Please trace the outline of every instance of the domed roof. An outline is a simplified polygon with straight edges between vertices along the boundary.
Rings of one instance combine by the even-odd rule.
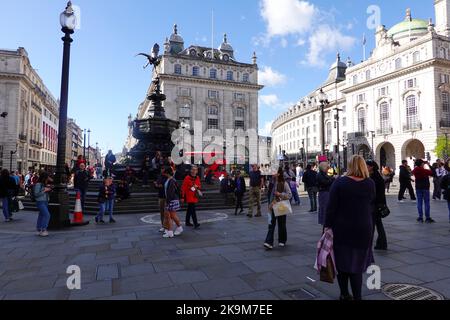
[[[324,84],[325,85],[336,82],[339,82],[345,80],[345,73],[347,68],[347,64],[341,61],[340,56],[338,52],[336,59],[336,61],[332,64],[330,68],[328,77]]]
[[[173,33],[170,37],[170,42],[173,42],[184,43],[184,39],[178,34],[178,29],[176,24],[175,24],[173,29]]]
[[[413,19],[411,16],[411,12],[408,8],[406,15],[406,19],[392,27],[388,32],[388,36],[392,36],[395,40],[402,37],[411,35],[414,36],[426,34],[428,31],[429,23],[427,20],[419,19]]]
[[[220,45],[219,50],[223,52],[233,52],[234,50],[232,46],[227,42],[227,36],[228,35],[224,34],[224,39],[222,44]]]

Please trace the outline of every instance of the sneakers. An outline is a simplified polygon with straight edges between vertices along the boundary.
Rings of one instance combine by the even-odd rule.
[[[427,218],[425,222],[429,224],[430,224],[437,222],[431,218]]]
[[[172,231],[166,230],[164,234],[163,233],[163,238],[173,238],[174,236],[174,232]]]
[[[48,231],[44,230],[45,231],[40,232],[39,236],[44,237],[48,237],[49,235]]]
[[[6,222],[9,223],[7,222],[12,222],[12,218],[7,218],[9,219],[5,219],[5,223]]]
[[[284,243],[279,243],[279,247],[284,247],[287,245]]]
[[[266,250],[272,250],[273,248],[273,246],[267,243],[264,243],[264,248],[265,246]]]
[[[178,236],[182,234],[183,230],[184,229],[180,226],[181,227],[177,227],[174,233],[174,236]]]
[[[194,225],[191,223],[187,223],[189,222],[185,223],[185,226],[189,227],[193,227]]]
[[[198,229],[200,226],[200,224],[198,224],[194,226],[194,229]]]
[[[398,200],[398,203],[404,203],[406,201],[404,200]]]
[[[109,223],[116,223],[116,221],[112,218],[110,218]]]
[[[165,228],[160,228],[159,231],[160,233],[164,233],[165,232]]]
[[[424,222],[423,218],[417,218],[417,220],[416,221],[420,223],[423,223]]]

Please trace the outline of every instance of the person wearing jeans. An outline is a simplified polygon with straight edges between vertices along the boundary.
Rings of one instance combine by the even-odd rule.
[[[276,175],[273,179],[269,187],[269,212],[268,216],[269,222],[268,231],[264,245],[267,251],[273,249],[274,239],[274,234],[277,223],[278,223],[278,231],[279,247],[285,247],[287,240],[287,230],[286,226],[287,216],[282,216],[276,217],[272,208],[274,203],[279,202],[283,200],[287,200],[291,199],[292,195],[291,190],[289,184],[285,181],[283,169],[281,167]]]
[[[113,217],[113,213],[115,197],[115,188],[111,178],[105,178],[103,185],[99,189],[98,199],[99,205],[99,212],[95,219],[95,223],[105,223],[103,217],[106,212],[109,214],[109,222],[112,223],[116,222]]]
[[[33,187],[34,189],[34,194],[36,201],[36,205],[39,211],[36,227],[37,231],[37,235],[43,237],[48,237],[48,231],[47,231],[50,219],[50,214],[48,208],[49,195],[48,194],[52,189],[46,185],[49,177],[47,173],[43,172],[39,176],[38,184],[37,182]]]
[[[191,169],[190,174],[186,176],[183,182],[181,189],[181,202],[186,202],[188,206],[186,214],[186,226],[192,226],[196,229],[200,227],[200,225],[197,220],[196,209],[196,205],[199,200],[199,194],[201,188],[201,184],[200,179],[198,176],[198,169],[195,165]],[[192,216],[193,225],[190,221]]]
[[[264,182],[262,174],[257,165],[253,163],[252,170],[249,174],[250,178],[249,211],[247,215],[249,218],[253,217],[253,210],[256,204],[256,217],[261,217],[261,189],[263,188]]]
[[[420,159],[417,159],[415,164],[415,168],[412,172],[415,177],[416,181],[417,207],[419,216],[417,219],[418,222],[423,223],[424,221],[423,217],[424,213],[423,210],[423,206],[425,206],[425,214],[427,223],[434,223],[435,221],[431,218],[430,213],[430,178],[434,175],[428,163]]]
[[[306,191],[307,191],[310,200],[310,204],[311,208],[310,208],[309,212],[316,212],[317,210],[317,195],[318,191],[317,182],[317,173],[312,169],[312,165],[308,164],[302,178],[302,182],[304,182]]]
[[[12,200],[11,197],[17,187],[14,180],[10,175],[8,169],[2,169],[0,176],[0,197],[2,201],[3,214],[6,222],[12,221],[10,209],[10,205]]]

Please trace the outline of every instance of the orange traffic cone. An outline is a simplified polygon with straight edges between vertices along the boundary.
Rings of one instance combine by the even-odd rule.
[[[75,209],[73,215],[73,220],[71,224],[73,226],[83,226],[89,224],[89,221],[85,222],[83,220],[83,215],[81,203],[81,196],[79,191],[78,190],[76,196]]]

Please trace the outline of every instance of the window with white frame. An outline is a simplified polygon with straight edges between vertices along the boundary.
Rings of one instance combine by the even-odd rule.
[[[441,74],[440,76],[441,84],[449,84],[450,82],[450,76],[447,74]]]
[[[442,92],[441,96],[442,98],[442,106],[443,114],[444,112],[447,116],[447,118],[449,118],[450,112],[450,96],[448,92]]]
[[[243,76],[243,82],[249,82],[249,74],[248,73],[244,73]]]
[[[358,126],[358,131],[362,133],[365,133],[366,131],[366,112],[365,108],[361,108],[357,110]]]
[[[378,91],[378,96],[381,97],[389,95],[389,87],[386,86],[386,87],[379,88]]]
[[[419,128],[418,111],[417,103],[415,95],[409,95],[406,99],[406,121],[407,119],[406,128],[408,130],[415,129]]]
[[[200,74],[200,68],[198,66],[194,66],[193,69],[192,75],[196,77],[198,77]]]
[[[421,52],[417,51],[413,53],[413,63],[417,63],[420,62],[420,53]]]
[[[353,77],[353,85],[356,85],[358,82],[358,77],[359,76],[355,75]]]
[[[370,70],[366,70],[366,80],[370,80],[371,78],[371,71]]]
[[[244,102],[245,100],[245,94],[241,93],[234,93],[234,101],[240,102]]]
[[[243,120],[245,116],[245,112],[244,108],[240,107],[238,107],[237,109],[236,107],[235,115],[236,119]]]
[[[208,106],[208,115],[211,116],[218,116],[219,112],[218,107],[216,106]]]
[[[189,104],[187,104],[185,105],[180,107],[179,110],[179,118],[180,122],[183,122],[187,124],[190,124],[191,116],[191,108]]]
[[[219,113],[219,109],[217,106],[213,106],[209,105],[208,108],[207,113],[208,111],[208,129],[219,129],[219,121],[218,117]]]
[[[397,58],[395,61],[395,69],[397,70],[401,68],[402,68],[402,60],[401,58]]]
[[[417,85],[417,83],[416,78],[411,78],[413,79],[409,79],[405,81],[405,89],[415,88]]]
[[[327,122],[326,125],[326,143],[327,145],[331,145],[332,141],[332,124],[331,122]]]
[[[217,70],[213,68],[211,69],[210,70],[210,78],[213,79],[217,79]]]
[[[345,127],[347,126],[347,119],[348,118],[344,117],[342,119],[342,126]]]
[[[359,94],[357,97],[357,102],[362,102],[366,101],[366,97],[364,92],[363,94]]]
[[[215,130],[219,129],[219,122],[217,118],[208,118],[208,129]]]
[[[174,67],[174,73],[177,74],[181,75],[182,73],[182,66],[179,64],[175,64]]]
[[[181,87],[179,90],[179,95],[185,97],[190,97],[191,95],[191,89],[189,88]]]
[[[443,47],[442,46],[439,50],[439,58],[444,59],[446,59],[446,49]]]
[[[389,134],[390,132],[390,115],[389,104],[386,102],[382,102],[379,106],[380,127],[380,129],[382,134]]]
[[[233,81],[234,79],[233,75],[233,71],[227,71],[226,77],[228,81]]]
[[[219,92],[214,90],[208,90],[208,98],[214,100],[218,100],[219,98]]]

